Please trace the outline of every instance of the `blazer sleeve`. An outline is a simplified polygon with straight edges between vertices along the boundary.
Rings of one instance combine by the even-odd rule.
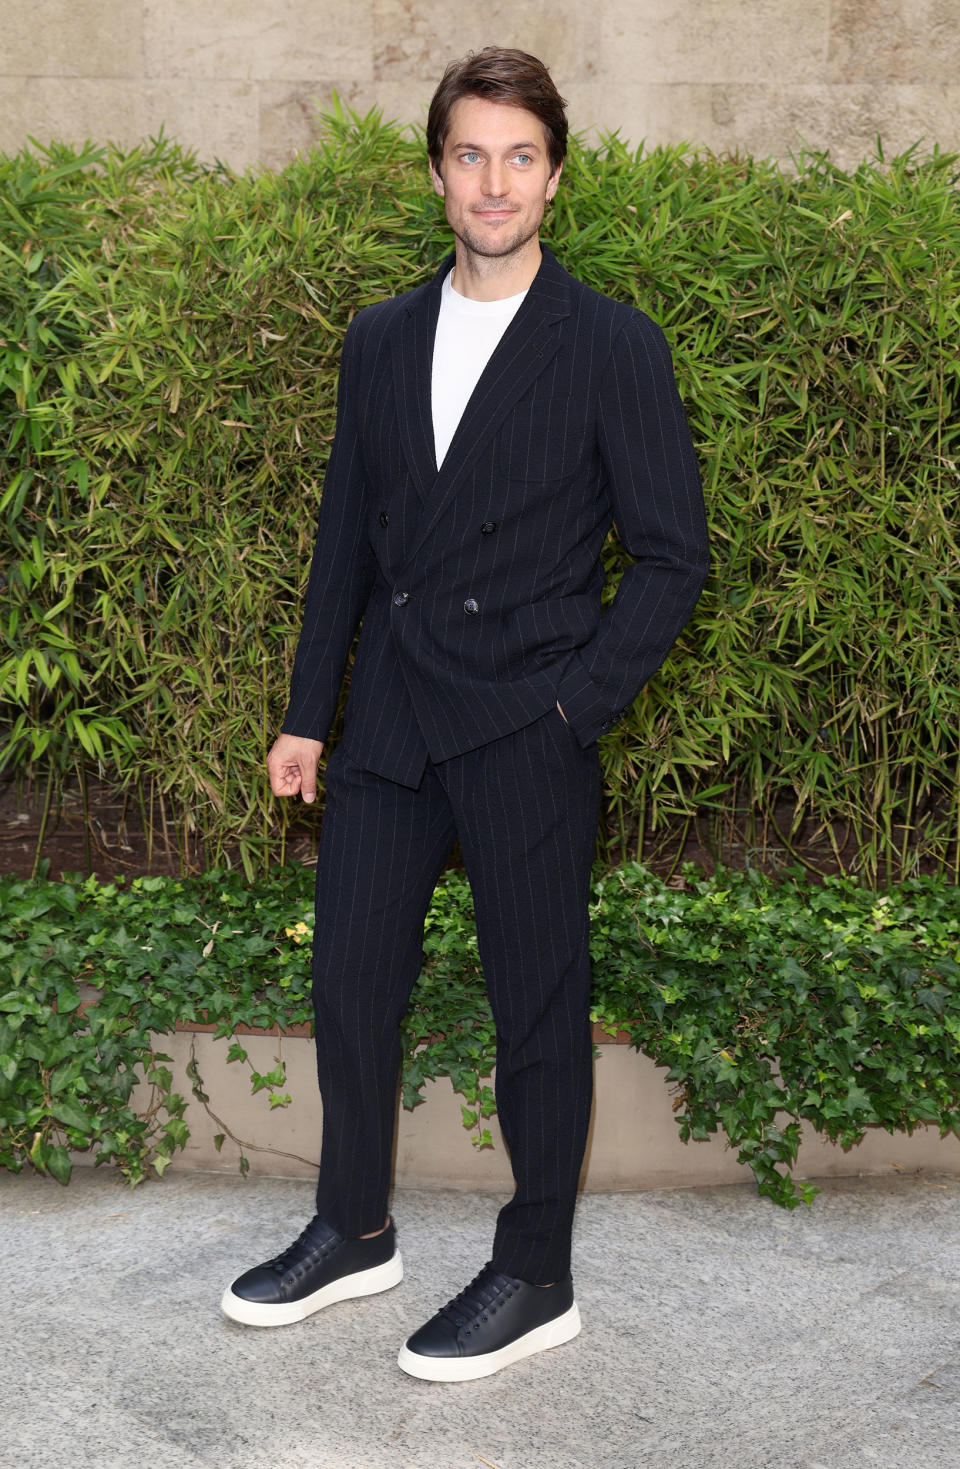
[[[344,337],[338,383],[335,435],[322,490],[315,541],[305,599],[304,613],[291,678],[288,705],[280,731],[325,742],[336,711],[351,642],[364,612],[376,575],[376,562],[366,528],[366,495],[358,427],[359,359],[357,338],[358,324],[354,318]]]
[[[708,533],[701,480],[686,415],[676,385],[670,352],[662,329],[644,313],[636,310],[615,337],[601,386],[598,422],[599,446],[619,537],[634,561],[625,569],[613,600],[591,640],[578,648],[566,666],[556,693],[565,715],[584,747],[623,717],[640,691],[664,661],[700,598],[709,567]]]

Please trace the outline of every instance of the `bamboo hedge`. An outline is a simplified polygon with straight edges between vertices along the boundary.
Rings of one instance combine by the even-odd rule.
[[[0,770],[43,779],[51,811],[68,779],[103,779],[141,809],[148,830],[176,843],[187,871],[192,838],[201,841],[206,863],[239,861],[249,879],[283,857],[292,810],[269,795],[263,764],[283,714],[332,426],[336,365],[346,323],[359,307],[420,282],[441,260],[451,240],[426,177],[422,137],[334,108],[317,147],[278,172],[207,167],[162,134],[135,148],[35,144],[0,160],[0,509],[3,526]],[[746,847],[796,847],[797,832],[814,828],[841,867],[877,883],[925,870],[960,876],[960,659],[956,634],[960,249],[957,153],[913,149],[842,171],[824,153],[802,152],[789,170],[773,161],[674,146],[632,151],[613,133],[595,147],[575,139],[544,234],[567,267],[589,284],[650,311],[668,333],[703,470],[715,566],[701,604],[667,664],[602,746],[612,837],[606,860],[648,860],[668,834],[738,833]],[[627,556],[612,533],[604,552],[609,600]]]

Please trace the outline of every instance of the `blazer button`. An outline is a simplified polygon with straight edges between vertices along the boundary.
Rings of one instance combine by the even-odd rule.
[[[479,604],[474,598],[470,598],[465,601],[464,606],[465,612],[472,614],[479,612]]]
[[[403,606],[409,599],[409,593],[404,591],[399,591],[394,594],[393,601],[396,606]]]
[[[497,522],[489,520],[482,523],[481,528],[480,527],[482,533],[487,534],[493,532],[497,527]]]
[[[387,511],[381,510],[379,517],[380,525],[386,527],[388,524],[388,516]]]

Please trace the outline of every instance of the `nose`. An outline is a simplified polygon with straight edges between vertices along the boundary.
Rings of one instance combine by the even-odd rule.
[[[509,191],[509,184],[508,173],[505,165],[500,159],[489,159],[484,175],[485,192],[489,197],[499,199],[505,196]]]

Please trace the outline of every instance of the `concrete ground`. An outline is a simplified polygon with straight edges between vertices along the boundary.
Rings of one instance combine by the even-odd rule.
[[[403,1190],[392,1198],[406,1278],[387,1294],[333,1306],[298,1325],[271,1330],[244,1328],[221,1316],[218,1297],[232,1276],[291,1242],[313,1210],[310,1182],[173,1172],[133,1190],[105,1169],[77,1168],[68,1188],[34,1175],[0,1176],[4,1318],[0,1351],[0,1463],[19,1469],[132,1469],[477,1469],[852,1469],[861,1465],[914,1469],[960,1465],[960,1177],[933,1173],[826,1181],[812,1208],[787,1213],[757,1196],[753,1184],[582,1196],[574,1230],[574,1276],[584,1329],[574,1341],[477,1382],[448,1386],[414,1380],[395,1365],[401,1340],[467,1281],[487,1258],[499,1196]]]

